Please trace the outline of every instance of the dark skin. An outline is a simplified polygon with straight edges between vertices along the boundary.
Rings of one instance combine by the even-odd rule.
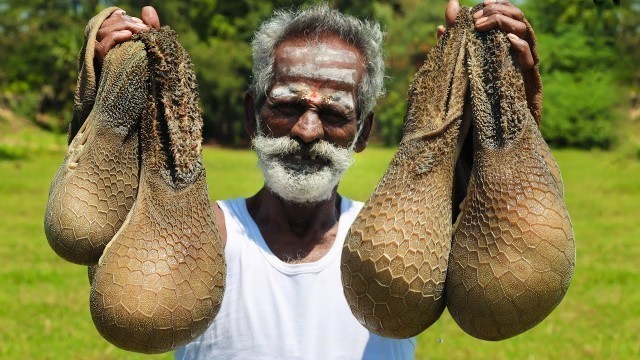
[[[373,111],[363,117],[363,129],[356,139],[358,111],[354,104],[357,94],[357,85],[363,74],[362,56],[356,48],[335,37],[327,36],[310,46],[302,39],[291,39],[280,44],[276,50],[275,77],[266,99],[259,109],[255,108],[253,94],[247,93],[244,100],[245,114],[245,127],[249,136],[254,137],[258,131],[255,115],[257,109],[261,119],[261,132],[273,136],[287,136],[303,143],[311,143],[323,139],[337,146],[345,147],[355,141],[354,151],[361,152],[366,147],[374,117]],[[264,187],[247,201],[248,210],[273,253],[284,261],[301,263],[317,261],[328,252],[336,238],[340,209],[340,198],[335,187],[329,199],[313,204],[297,204],[286,201]],[[474,18],[476,30],[483,31],[498,28],[508,33],[509,39],[517,52],[525,77],[534,66],[529,44],[524,40],[526,28],[522,11],[506,0],[486,0],[482,11],[475,14]],[[121,10],[115,11],[101,26],[96,39],[96,62],[99,67],[109,50],[119,43],[129,40],[133,34],[149,28],[160,28],[160,21],[154,8],[147,6],[142,9],[141,19],[129,16]],[[333,62],[314,63],[315,57],[306,50],[324,47],[337,54],[337,60]],[[447,27],[451,27],[460,8],[458,0],[450,0],[447,6],[445,16]],[[224,216],[218,205],[213,204],[223,244],[227,241]],[[309,74],[303,74],[290,70],[313,63],[315,71]],[[331,78],[330,74],[352,73],[353,78]],[[440,38],[446,27],[440,26],[437,31]]]
[[[363,129],[357,139],[357,112],[354,104],[357,97],[357,86],[364,73],[363,60],[357,48],[334,36],[325,36],[311,46],[303,39],[286,40],[276,48],[274,81],[265,101],[258,111],[261,121],[261,132],[272,137],[288,136],[303,144],[311,144],[321,139],[340,147],[347,147],[355,140],[355,153],[365,149],[373,121],[373,113],[368,114],[363,121]],[[285,262],[310,262],[318,260],[329,251],[336,237],[340,212],[340,199],[335,188],[328,200],[311,204],[297,204],[288,202],[264,187],[257,194],[247,200],[248,209],[273,253]],[[258,131],[253,96],[248,92],[245,97],[245,127],[250,136],[254,137]],[[318,54],[314,49],[320,48],[333,54],[334,59],[330,61],[315,61]],[[311,63],[316,71],[300,74],[295,70]],[[344,72],[355,75],[355,79],[344,79],[339,76]],[[224,223],[224,217],[218,216],[219,225]]]

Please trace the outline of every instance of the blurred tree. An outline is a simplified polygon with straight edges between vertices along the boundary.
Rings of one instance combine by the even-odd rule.
[[[171,26],[177,31],[183,44],[191,56],[197,75],[204,121],[204,135],[207,140],[212,140],[225,145],[247,143],[243,121],[242,99],[250,81],[251,69],[251,54],[250,41],[255,30],[263,19],[270,15],[275,7],[301,5],[303,1],[266,1],[250,0],[230,1],[207,0],[161,1],[127,0],[118,5],[138,11],[144,5],[151,5],[155,7],[163,24]]]
[[[60,121],[49,126],[63,131],[71,116],[76,57],[82,43],[83,30],[87,21],[103,7],[117,5],[125,9],[130,15],[139,16],[140,9],[146,5],[153,5],[158,11],[162,22],[175,28],[192,57],[198,78],[205,121],[205,136],[222,143],[238,143],[244,141],[242,98],[250,80],[251,68],[250,40],[256,28],[274,9],[307,6],[319,1],[281,0],[268,1],[244,0],[231,2],[214,0],[160,1],[146,0],[54,0],[0,0],[0,44],[4,50],[0,55],[0,91],[4,103],[34,119],[38,113],[48,113]],[[435,19],[440,19],[445,4],[424,4],[415,0],[395,0],[376,2],[357,0],[331,0],[328,4],[358,17],[383,17],[388,22],[384,25],[393,34],[393,38],[387,41],[391,77],[388,86],[391,92],[380,107],[380,128],[386,143],[391,144],[398,140],[404,111],[406,88],[414,70],[424,58],[427,50],[435,41]],[[410,26],[414,31],[404,31]]]
[[[161,4],[158,9],[162,19],[167,15],[167,23],[182,21],[182,25],[188,25],[189,29],[180,28],[182,34],[193,32],[198,36],[182,36],[183,43],[192,56],[198,77],[205,120],[205,137],[227,144],[246,143],[247,139],[244,129],[243,118],[242,99],[251,79],[251,53],[250,42],[253,34],[263,20],[267,18],[275,9],[284,9],[310,5],[318,1],[282,0],[267,1],[249,0],[229,2],[214,0],[186,0],[179,5],[179,9],[163,9]],[[330,4],[344,11],[361,16],[370,15],[372,7],[370,1],[355,1],[333,0]],[[175,19],[175,14],[186,14],[182,19]]]
[[[609,148],[615,141],[615,129],[616,117],[614,111],[622,96],[619,84],[615,81],[620,73],[619,56],[616,47],[616,40],[619,30],[619,8],[611,1],[563,0],[538,0],[525,2],[523,10],[536,31],[540,57],[540,69],[544,84],[544,99],[543,116],[541,128],[546,140],[552,145],[588,148],[594,147]]]
[[[446,2],[428,2],[416,0],[399,0],[391,2],[373,2],[373,17],[380,22],[387,33],[384,46],[387,70],[387,79],[386,83],[387,95],[380,100],[376,109],[376,117],[377,133],[385,146],[396,145],[400,140],[406,105],[407,90],[415,72],[426,59],[428,52],[437,42],[437,26],[444,22],[443,16]]]
[[[620,24],[617,37],[618,47],[620,57],[618,59],[619,67],[622,71],[621,78],[630,84],[632,91],[632,107],[640,107],[640,10],[640,0],[632,0],[623,2],[620,15]]]
[[[251,80],[251,54],[250,41],[254,32],[265,18],[270,15],[274,8],[286,5],[300,5],[302,1],[270,1],[246,0],[230,2],[211,0],[188,0],[183,3],[185,8],[182,14],[186,14],[187,22],[195,36],[183,40],[193,59],[198,77],[205,120],[205,136],[218,142],[229,144],[246,143],[248,139],[244,130],[243,96]]]
[[[76,57],[82,43],[84,25],[89,17],[97,11],[98,1],[92,0],[57,1],[37,0],[1,0],[0,5],[0,46],[3,50],[0,54],[0,101],[12,107],[35,121],[37,113],[51,113],[53,117],[46,117],[52,122],[45,122],[40,124],[55,129],[61,129],[70,118],[75,80]]]
[[[0,105],[7,106],[53,129],[65,129],[70,118],[76,75],[76,57],[82,43],[83,30],[87,21],[102,8],[116,4],[137,17],[143,5],[153,5],[158,11],[162,22],[174,28],[192,57],[198,78],[205,124],[205,137],[226,144],[246,143],[243,126],[242,99],[251,77],[250,41],[256,28],[274,9],[307,6],[318,1],[284,0],[261,1],[257,0],[221,1],[217,0],[156,1],[152,0],[0,0]],[[639,103],[640,71],[640,0],[630,0],[617,7],[613,1],[565,0],[513,1],[523,8],[538,35],[545,92],[543,131],[548,140],[555,145],[587,147],[608,147],[614,142],[615,130],[612,110],[620,100],[620,84],[632,85],[632,101]],[[328,0],[329,5],[347,13],[380,21],[386,33],[385,52],[388,75],[386,83],[387,93],[376,108],[376,135],[385,145],[395,145],[400,139],[408,86],[415,72],[436,42],[436,26],[442,23],[446,1],[394,0]],[[466,0],[463,4],[472,5],[478,1]],[[36,116],[43,113],[51,115],[47,117]]]

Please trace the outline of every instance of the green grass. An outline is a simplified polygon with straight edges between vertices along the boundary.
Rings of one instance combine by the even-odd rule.
[[[554,152],[560,164],[565,181],[566,199],[574,223],[577,246],[577,267],[572,284],[563,302],[544,322],[528,332],[509,340],[494,343],[477,340],[463,333],[448,314],[419,336],[417,358],[454,359],[464,358],[483,359],[612,359],[640,358],[640,277],[637,265],[640,254],[640,226],[640,162],[612,153],[563,150]],[[64,155],[64,137],[25,132],[17,137],[0,136],[0,278],[0,359],[6,359],[116,359],[145,357],[116,349],[101,338],[91,322],[88,303],[89,287],[85,268],[65,262],[54,254],[46,242],[42,226],[49,185]],[[213,199],[253,195],[262,185],[254,154],[248,151],[205,148],[204,154],[210,194]],[[394,151],[388,149],[370,148],[361,154],[341,185],[341,193],[359,200],[365,200],[383,173]],[[170,353],[154,357],[165,359],[171,358]]]

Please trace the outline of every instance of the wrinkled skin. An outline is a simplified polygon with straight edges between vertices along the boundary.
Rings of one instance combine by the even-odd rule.
[[[520,71],[509,50],[509,43],[504,34],[498,31],[490,31],[470,40],[468,56],[471,70],[482,69],[470,73],[471,104],[473,115],[473,137],[474,149],[473,168],[467,196],[462,206],[454,236],[446,283],[446,297],[448,310],[461,328],[471,335],[486,340],[502,340],[524,332],[542,321],[560,302],[568,288],[575,265],[575,251],[572,226],[563,199],[563,187],[559,170],[528,109],[523,83]]]
[[[75,134],[70,134],[71,141],[65,158],[52,182],[45,217],[45,233],[50,245],[58,255],[71,262],[82,264],[96,264],[106,245],[121,226],[134,202],[138,186],[139,156],[138,126],[146,100],[146,86],[144,76],[136,76],[146,61],[142,44],[138,43],[118,50],[111,58],[130,58],[124,67],[106,66],[98,91],[97,99],[87,118]],[[113,102],[126,102],[127,106],[113,107]]]
[[[208,195],[201,153],[202,126],[195,75],[188,54],[177,41],[175,33],[169,29],[151,30],[110,50],[104,61],[97,62],[102,68],[99,79],[94,75],[93,58],[97,29],[117,8],[110,8],[99,14],[89,22],[79,68],[80,73],[68,153],[52,184],[45,220],[45,230],[51,246],[65,259],[82,264],[89,264],[91,315],[98,331],[113,344],[126,350],[148,353],[166,352],[189,343],[208,328],[219,309],[224,290],[225,266],[220,236]]]
[[[452,226],[451,199],[455,159],[465,133],[462,124],[465,95],[468,85],[464,64],[466,43],[471,23],[468,18],[464,26],[459,26],[446,33],[423,67],[419,70],[409,91],[408,109],[405,121],[402,141],[388,169],[350,229],[342,253],[342,279],[346,297],[356,318],[369,330],[386,337],[403,338],[417,335],[438,319],[445,305],[443,292],[449,254]]]
[[[343,251],[342,270],[345,294],[355,316],[370,331],[389,337],[408,337],[416,335],[435,322],[446,305],[454,318],[465,331],[478,338],[496,340],[507,338],[535,326],[558,304],[567,290],[575,262],[572,227],[562,199],[562,184],[557,166],[540,134],[528,103],[521,72],[506,36],[497,29],[483,35],[473,30],[470,9],[462,8],[453,28],[447,31],[416,76],[410,92],[402,142],[387,171],[351,228]],[[467,193],[455,230],[451,225],[453,169],[469,126],[473,127],[473,168]],[[456,179],[456,183],[466,184],[466,179]]]
[[[142,152],[139,189],[134,205],[121,228],[106,248],[93,275],[90,299],[91,314],[98,331],[108,340],[117,346],[132,351],[150,353],[165,352],[187,344],[207,329],[219,309],[223,294],[225,265],[220,237],[208,196],[200,146],[202,122],[198,106],[195,78],[188,55],[175,39],[175,35],[170,29],[143,33],[140,38],[146,49],[138,51],[144,55],[149,54],[150,89],[140,128]],[[138,42],[121,44],[121,47],[137,46]],[[139,71],[138,76],[144,76],[144,71]],[[127,58],[118,60],[127,64]]]

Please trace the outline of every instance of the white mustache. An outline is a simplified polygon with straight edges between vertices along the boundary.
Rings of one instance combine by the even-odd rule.
[[[346,169],[353,163],[352,150],[345,148],[341,148],[330,143],[324,140],[319,141],[310,146],[304,146],[299,142],[286,136],[282,137],[274,138],[258,135],[252,141],[253,146],[260,156],[271,158],[287,155],[306,155],[318,157],[325,160],[337,169]]]
[[[306,145],[288,137],[271,138],[263,135],[257,135],[252,141],[253,147],[257,153],[259,161],[258,163],[264,175],[265,183],[269,190],[277,194],[282,198],[293,203],[316,203],[330,198],[341,177],[353,162],[353,150],[338,147],[322,139],[313,145]],[[326,160],[326,165],[319,167],[302,162],[294,169],[286,164],[285,155],[306,155]]]

